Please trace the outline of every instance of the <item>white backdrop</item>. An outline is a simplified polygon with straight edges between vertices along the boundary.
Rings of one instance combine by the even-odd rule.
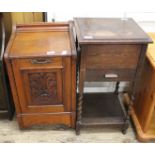
[[[105,17],[105,18],[109,17],[128,18],[132,18],[147,32],[155,32],[155,9],[154,12],[138,12],[118,11],[88,11],[87,9],[87,13],[85,10],[77,11],[76,9],[71,11],[67,11],[65,12],[64,10],[62,11],[57,10],[53,11],[48,11],[47,14],[47,18],[48,22],[54,21],[52,20],[54,19],[56,21],[66,21],[71,20],[75,17]]]
[[[53,20],[58,21],[66,21],[71,20],[75,17],[117,17],[121,18],[125,17],[129,18],[130,17],[134,19],[145,31],[150,32],[155,32],[155,0],[54,0],[49,4],[52,4],[45,7],[47,7],[45,12],[49,13],[48,14],[48,20],[49,22]]]
[[[71,11],[69,10],[65,11],[65,7],[63,11],[56,10],[50,11],[47,12],[48,16],[48,21],[52,21],[53,18],[56,21],[65,21],[73,19],[75,17],[117,17],[122,18],[127,17],[127,18],[131,17],[135,19],[138,22],[143,22],[145,21],[150,22],[154,21],[155,23],[155,9],[154,12],[129,12],[124,10],[122,11],[118,11],[114,10],[110,11],[98,10],[94,11],[90,10],[76,10],[76,9]]]
[[[3,12],[13,12],[11,11],[20,12],[48,12],[49,16],[48,20],[51,21],[52,18],[55,18],[57,22],[58,21],[64,21],[70,19],[71,19],[76,16],[87,17],[123,17],[125,13],[128,17],[132,17],[140,21],[144,20],[155,21],[155,0],[1,0],[0,5],[0,11]]]
[[[69,20],[74,18],[72,17],[120,17],[120,18],[125,16],[134,18],[137,22],[146,21],[155,21],[155,0],[53,0],[45,11],[48,12],[48,21],[52,21],[53,17],[56,21],[64,21]]]

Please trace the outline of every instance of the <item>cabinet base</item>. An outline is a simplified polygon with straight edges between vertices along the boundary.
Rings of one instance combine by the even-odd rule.
[[[51,124],[55,125],[58,124],[62,124],[72,128],[75,128],[75,113],[57,113],[53,114],[49,113],[38,113],[40,114],[36,113],[38,114],[18,114],[17,117],[20,129],[25,129],[30,127],[34,125],[46,125]]]
[[[137,135],[137,139],[142,142],[146,142],[150,141],[155,140],[155,135],[148,133],[149,132],[144,133],[139,122],[135,113],[133,109],[132,108],[131,116],[136,129]]]
[[[155,140],[155,134],[152,134],[148,132],[143,132],[142,128],[139,122],[133,107],[131,105],[130,109],[131,107],[131,111],[130,114],[134,125],[136,130],[137,135],[135,136],[137,136],[137,140],[139,140],[141,142],[146,142],[150,141]],[[124,95],[125,101],[128,105],[129,104],[130,100],[128,95],[126,95],[128,94]]]

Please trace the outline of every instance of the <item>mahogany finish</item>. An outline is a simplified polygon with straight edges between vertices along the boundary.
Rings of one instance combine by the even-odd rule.
[[[77,43],[76,43],[79,54],[79,79],[79,83],[78,88],[79,92],[77,110],[76,134],[80,134],[80,128],[85,125],[85,120],[87,119],[87,124],[91,125],[98,124],[103,125],[108,124],[115,125],[119,125],[125,134],[129,124],[129,118],[124,109],[124,106],[118,100],[119,81],[131,81],[131,89],[128,91],[134,100],[136,88],[136,83],[140,77],[141,73],[141,68],[143,64],[145,56],[146,49],[148,43],[152,42],[151,38],[131,19],[107,18],[75,18],[75,28],[77,36]],[[116,81],[116,88],[115,92],[111,93],[111,97],[107,98],[105,97],[101,98],[99,94],[92,95],[90,101],[86,96],[88,95],[84,93],[84,81]],[[99,111],[102,109],[104,113],[109,114],[104,117],[96,118],[96,117],[89,119],[87,117],[84,113],[86,108],[85,105],[89,107],[93,101],[96,103],[95,105]],[[117,113],[114,112],[113,108],[120,109]],[[100,102],[105,104],[103,104],[104,108],[101,108]],[[115,107],[112,102],[116,102]],[[102,99],[99,103],[98,99]],[[108,104],[103,103],[107,101]],[[95,99],[92,99],[93,95]],[[91,114],[93,111],[91,108]],[[82,116],[85,115],[85,118]],[[122,117],[122,119],[118,118]],[[88,104],[85,103],[88,102]]]
[[[21,128],[25,128],[33,125],[42,124],[64,124],[74,128],[75,124],[75,115],[76,111],[75,107],[76,101],[76,53],[74,45],[72,26],[72,23],[38,23],[40,24],[22,25],[17,25],[13,32],[6,51],[5,56],[5,60],[9,76],[13,96],[16,108],[16,112],[19,124]]]

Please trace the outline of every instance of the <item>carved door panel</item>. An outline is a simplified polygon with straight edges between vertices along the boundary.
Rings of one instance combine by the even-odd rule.
[[[61,105],[62,103],[62,71],[61,69],[53,70],[55,69],[49,70],[42,70],[36,69],[38,70],[32,69],[28,69],[30,70],[21,70],[22,79],[23,79],[25,93],[28,100],[28,104],[29,106],[46,105]]]
[[[64,93],[66,92],[70,92],[70,88],[65,84],[65,80],[67,80],[67,76],[69,75],[65,74],[70,72],[66,71],[69,69],[69,64],[63,64],[67,67],[63,67],[63,65],[56,65],[52,66],[52,64],[48,64],[44,65],[45,64],[35,65],[27,65],[27,62],[23,60],[24,61],[17,60],[13,62],[13,67],[18,94],[20,106],[21,106],[21,111],[28,113],[43,112],[65,112],[69,111],[70,103],[69,99],[67,97]]]

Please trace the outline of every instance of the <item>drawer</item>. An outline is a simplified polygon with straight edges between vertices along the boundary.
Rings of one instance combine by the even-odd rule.
[[[86,70],[86,75],[85,80],[88,81],[132,81],[135,75],[135,70],[128,69],[128,70],[123,69],[115,70],[88,70],[90,69]]]
[[[61,69],[62,65],[62,57],[56,57],[52,58],[46,57],[38,57],[34,58],[20,59],[14,59],[13,62],[15,62],[19,65],[23,67],[30,67],[35,68],[33,67],[38,68],[51,67],[58,68],[60,67]]]
[[[132,69],[136,69],[140,53],[141,49],[141,45],[91,45],[84,47],[86,52],[86,68],[89,69],[125,69],[123,68]]]

